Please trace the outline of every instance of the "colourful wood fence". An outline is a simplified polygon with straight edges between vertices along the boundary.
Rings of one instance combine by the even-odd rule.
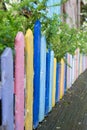
[[[14,128],[13,119],[14,121],[13,110],[13,61],[12,50],[10,48],[6,48],[1,57],[1,71],[2,91],[1,90],[2,94],[1,92],[2,98],[2,125],[6,127],[6,130],[13,130]],[[19,115],[20,117],[20,112]]]
[[[36,127],[40,124],[38,123],[43,121],[43,120],[49,113],[55,105],[63,96],[66,91],[71,87],[74,82],[82,72],[86,70],[87,66],[87,56],[84,55],[79,53],[79,49],[77,49],[75,55],[73,56],[69,54],[66,54],[66,58],[69,65],[69,66],[65,64],[63,58],[59,64],[54,56],[54,52],[50,49],[46,49],[46,41],[45,36],[41,36],[41,25],[39,21],[36,21],[35,25],[34,26],[34,36],[30,29],[28,29],[25,36],[22,32],[18,32],[18,33],[15,39],[15,64],[13,64],[13,57],[12,51],[10,48],[6,48],[2,54],[1,57],[1,61],[0,63],[1,67],[0,98],[1,105],[2,111],[0,109],[0,113],[2,113],[2,121],[0,121],[2,126],[7,128],[5,129],[8,130],[25,130],[33,130],[33,128],[38,128]],[[15,74],[13,77],[13,73],[14,69],[13,65],[15,66]]]

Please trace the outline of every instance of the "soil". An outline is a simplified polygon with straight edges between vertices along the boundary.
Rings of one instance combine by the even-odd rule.
[[[87,69],[84,73],[79,76],[79,77],[68,91],[67,91],[62,99],[62,100],[59,101],[53,109],[51,113],[48,114],[48,115],[42,123],[40,123],[38,128],[36,129],[39,130],[87,130]]]

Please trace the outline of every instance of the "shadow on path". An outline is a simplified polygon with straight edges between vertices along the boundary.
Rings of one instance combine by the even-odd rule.
[[[56,105],[54,109],[53,107],[53,111],[50,113],[49,113],[48,117],[46,117],[44,121],[41,123],[37,129],[38,130],[87,130],[87,69],[84,73],[79,76],[79,77],[72,86],[66,93],[61,101],[57,104]]]

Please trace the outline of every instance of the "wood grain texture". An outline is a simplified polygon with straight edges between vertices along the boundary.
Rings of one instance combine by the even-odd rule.
[[[25,106],[25,111],[26,109],[25,116],[25,130],[32,130],[33,128],[33,34],[31,30],[29,29],[28,29],[25,36],[25,53],[26,63],[25,61],[26,65],[25,63],[26,71],[26,96],[25,103],[26,101]]]
[[[18,32],[18,33],[15,39],[15,54],[16,52],[15,57],[15,88],[16,92],[15,107],[15,130],[24,130],[24,36],[22,32]]]
[[[40,64],[41,64],[40,69],[40,96],[39,109],[39,122],[40,122],[44,119],[45,113],[45,88],[46,74],[46,41],[45,36],[42,36],[41,39],[41,51]]]
[[[56,97],[55,98],[57,103],[59,101],[60,97],[59,98],[60,92],[60,76],[61,64],[59,63],[57,63],[56,70]]]
[[[65,72],[64,67],[64,62],[62,58],[61,63],[61,71],[60,84],[60,99],[63,97],[64,93],[64,70]]]
[[[71,54],[67,53],[67,64],[68,62],[67,71],[67,89],[71,88],[70,87],[70,66],[69,68],[70,62],[70,55]]]
[[[48,115],[49,109],[49,97],[50,87],[49,89],[50,85],[50,52],[51,51],[47,50],[46,57],[46,86],[45,90],[46,88],[45,93],[45,115]]]
[[[54,51],[50,51],[50,80],[49,93],[49,113],[52,109],[52,96],[53,82],[53,75],[54,61]]]
[[[75,63],[74,65],[75,60],[73,55],[72,60],[72,84],[73,84],[75,79],[74,75]]]
[[[38,125],[39,123],[39,108],[40,94],[40,60],[41,50],[40,52],[41,48],[41,26],[40,21],[36,21],[34,27],[34,94],[33,92],[34,96],[34,99],[33,102],[34,100],[33,105],[33,125],[35,129]]]
[[[55,99],[56,95],[56,66],[57,62],[55,57],[54,60],[54,64],[53,77],[53,82],[52,95],[52,107],[56,106],[55,105],[55,101],[56,103]]]
[[[6,130],[12,130],[14,129],[13,122],[13,61],[12,50],[10,48],[6,48],[2,55],[1,56],[1,72],[2,88],[2,125],[5,126],[6,126]]]

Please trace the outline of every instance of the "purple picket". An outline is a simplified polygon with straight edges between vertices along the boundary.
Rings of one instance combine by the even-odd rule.
[[[15,103],[15,130],[24,130],[24,36],[22,32],[18,32],[18,33],[15,39],[15,92],[16,96]]]
[[[10,48],[6,48],[2,55],[1,56],[1,73],[2,89],[2,125],[5,126],[6,126],[6,130],[12,130],[14,129],[13,120],[13,61],[12,50]]]
[[[2,124],[2,106],[1,93],[1,81],[0,83],[0,127]],[[0,65],[0,67],[1,67],[1,66]]]
[[[0,101],[1,99],[1,81],[0,83]]]
[[[0,58],[0,101],[1,99],[1,56]]]

